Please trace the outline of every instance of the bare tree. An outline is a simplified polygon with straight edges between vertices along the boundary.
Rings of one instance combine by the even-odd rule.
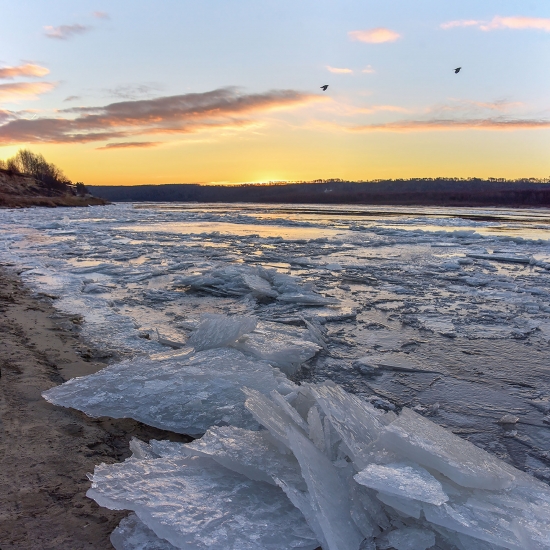
[[[32,176],[47,186],[56,189],[65,189],[71,182],[58,167],[52,163],[48,163],[43,155],[34,153],[29,150],[22,149],[17,152],[15,156],[7,159],[6,163],[7,169],[15,173],[26,174]]]

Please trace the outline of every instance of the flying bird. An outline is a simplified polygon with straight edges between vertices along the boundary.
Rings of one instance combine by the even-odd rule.
[[[330,85],[324,85],[319,88],[323,89],[323,91],[326,91],[329,86]]]
[[[459,73],[461,69],[461,67],[456,68],[454,70],[455,74]]]

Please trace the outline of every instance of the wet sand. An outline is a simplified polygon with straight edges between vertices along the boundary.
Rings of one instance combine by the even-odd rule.
[[[68,379],[97,371],[106,364],[89,360],[95,354],[78,338],[80,318],[56,312],[49,297],[32,296],[11,268],[0,265],[0,549],[78,550],[83,549],[110,549],[109,535],[126,512],[102,509],[84,495],[90,484],[86,476],[97,464],[118,462],[129,456],[128,442],[133,436],[146,441],[153,438],[189,441],[183,436],[155,429],[129,419],[92,419],[77,411],[53,406],[41,398],[41,392]]]

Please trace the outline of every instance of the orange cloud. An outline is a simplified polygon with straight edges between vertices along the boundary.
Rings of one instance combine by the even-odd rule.
[[[400,38],[400,34],[387,28],[380,27],[371,29],[351,31],[347,33],[351,40],[369,43],[378,43],[393,42]]]
[[[512,29],[519,30],[532,29],[550,32],[550,18],[542,18],[523,16],[508,16],[510,17],[495,16],[491,21],[467,20],[460,20],[447,22],[440,25],[442,29],[448,29],[458,27],[463,27],[474,26],[484,31],[488,31],[500,29]]]
[[[50,72],[47,68],[43,67],[30,63],[26,63],[26,64],[13,67],[11,66],[0,68],[0,79],[12,79],[16,77],[41,77],[46,75]]]
[[[74,108],[61,111],[65,116],[54,118],[40,118],[35,120],[17,119],[0,126],[0,144],[27,142],[60,143],[103,141],[110,139],[147,135],[196,132],[200,130],[224,127],[229,128],[243,127],[252,124],[248,117],[274,110],[294,108],[326,99],[317,94],[307,94],[292,90],[274,90],[259,94],[242,94],[235,88],[224,88],[207,92],[161,97],[153,99],[116,102],[102,107]]]
[[[326,67],[329,72],[336,74],[352,74],[354,71],[348,68],[338,68],[332,67],[327,65]]]
[[[154,147],[160,144],[162,142],[137,142],[125,142],[109,143],[104,146],[96,148],[99,150],[108,150],[126,148],[145,148]]]
[[[550,128],[550,120],[540,119],[514,119],[489,118],[485,119],[466,119],[462,120],[444,119],[436,119],[421,121],[399,121],[387,123],[366,125],[347,128],[352,131],[363,132],[388,131],[393,132],[402,132],[465,130],[521,130],[544,129]]]
[[[350,116],[358,114],[373,114],[381,112],[387,112],[410,113],[411,110],[403,107],[391,105],[373,105],[366,107],[351,107],[346,111],[342,113],[346,116]]]
[[[0,84],[0,101],[8,102],[9,101],[17,101],[23,99],[35,99],[35,96],[48,92],[55,87],[55,84],[46,82],[28,82],[26,83]]]
[[[81,34],[88,31],[91,27],[78,24],[73,24],[71,25],[62,25],[57,27],[49,26],[44,27],[45,31],[45,35],[49,38],[64,40],[68,39],[77,34]]]

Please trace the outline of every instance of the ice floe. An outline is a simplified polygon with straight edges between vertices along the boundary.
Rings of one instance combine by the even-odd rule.
[[[118,464],[96,466],[87,495],[101,505],[113,509],[130,509],[159,538],[164,539],[177,548],[188,548],[210,550],[223,550],[301,548],[305,550],[313,550],[319,545],[299,510],[293,506],[281,489],[260,481],[255,481],[225,468],[213,460],[205,457],[191,457],[161,458],[150,460],[131,459]],[[122,539],[124,524],[116,536]]]
[[[202,548],[205,541],[213,548],[314,548],[319,544],[324,550],[397,549],[476,549],[542,550],[550,546],[550,488],[406,408],[398,414],[381,412],[333,383],[303,384],[290,394],[268,396],[247,388],[246,406],[266,431],[253,431],[227,426],[211,428],[202,438],[187,444],[153,441],[148,444],[132,441],[133,456],[121,464],[96,466],[88,495],[104,507],[133,510],[138,516],[123,521],[113,535],[115,541],[149,540],[163,550],[161,538],[178,548]],[[250,543],[252,525],[257,516],[262,517],[254,543]],[[118,543],[122,549],[138,548]]]
[[[74,379],[43,393],[44,397],[51,403],[80,410],[93,417],[108,416],[115,418],[132,418],[158,428],[195,435],[204,433],[211,425],[228,424],[241,427],[254,428],[258,426],[244,407],[244,396],[239,388],[245,385],[268,393],[282,384],[287,387],[290,383],[282,373],[264,361],[252,360],[237,350],[222,348],[193,353],[189,350],[167,355],[163,358],[138,358],[109,366],[94,374]]]

